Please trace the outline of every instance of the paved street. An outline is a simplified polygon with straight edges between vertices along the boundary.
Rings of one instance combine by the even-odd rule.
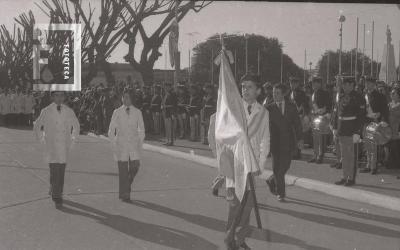
[[[310,164],[306,161],[311,158],[313,153],[312,149],[303,149],[302,151],[303,155],[301,160],[292,161],[291,167],[288,172],[289,175],[316,180],[332,184],[340,178],[342,174],[342,170],[334,169],[330,168],[328,164],[334,162],[334,155],[331,153],[327,153],[324,164]],[[372,175],[368,173],[357,174],[357,185],[352,188],[365,190],[394,197],[400,198],[400,180],[396,177],[400,175],[400,169],[391,169],[381,168],[378,175]],[[177,140],[174,146],[166,148],[189,153],[192,150],[197,155],[209,157],[213,157],[211,151],[208,146],[204,145],[200,142],[191,142],[187,140]],[[153,145],[162,146],[163,140],[161,139],[150,137],[150,139],[145,142]]]
[[[83,136],[72,152],[66,174],[64,191],[66,195],[65,208],[57,211],[48,196],[48,168],[43,162],[41,146],[35,142],[32,131],[0,128],[0,249],[139,249],[159,250],[170,249],[205,250],[222,249],[227,207],[223,197],[216,198],[211,195],[209,187],[216,173],[215,169],[152,152],[145,152],[141,167],[135,181],[132,204],[121,203],[118,199],[118,176],[108,143],[101,139]],[[255,250],[263,249],[284,250],[294,249],[317,250],[378,250],[400,250],[400,213],[360,203],[350,201],[295,187],[288,187],[288,199],[286,203],[280,203],[266,191],[266,185],[257,179],[257,193],[264,230],[255,229],[248,243]],[[251,224],[255,225],[254,215]]]

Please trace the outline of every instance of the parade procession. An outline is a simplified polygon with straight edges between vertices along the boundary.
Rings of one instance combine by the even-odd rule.
[[[348,250],[400,250],[400,6],[397,2],[375,3],[350,3],[145,0],[0,0],[0,187],[0,249],[59,250],[69,249],[228,250]]]

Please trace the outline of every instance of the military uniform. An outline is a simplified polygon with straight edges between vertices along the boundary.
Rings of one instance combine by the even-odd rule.
[[[187,119],[187,107],[189,104],[189,95],[188,95],[183,87],[180,87],[182,91],[178,94],[177,113],[178,122],[179,124],[180,134],[179,139],[183,139],[187,133],[188,122]]]
[[[333,122],[333,129],[337,135],[341,150],[341,159],[343,170],[343,178],[334,184],[341,185],[345,185],[349,186],[355,183],[356,170],[357,154],[356,155],[358,141],[357,140],[361,134],[362,127],[365,114],[365,102],[362,96],[354,90],[350,91],[352,92],[340,94],[336,109],[338,110],[334,113]],[[354,77],[353,80],[349,79],[347,81],[353,81]]]
[[[188,109],[188,113],[190,122],[190,139],[191,141],[195,141],[197,140],[199,136],[200,114],[201,109],[202,101],[201,97],[196,93],[197,94],[192,94],[190,97]]]
[[[328,91],[321,89],[317,89],[313,94],[311,99],[312,101],[312,111],[313,119],[319,116],[326,116],[330,119],[331,105],[331,97]],[[326,147],[328,136],[327,134],[322,134],[314,130],[313,133],[314,160],[317,163],[322,163]]]
[[[372,122],[378,123],[380,122],[384,122],[388,124],[389,113],[388,104],[385,96],[379,92],[375,89],[371,91],[369,91],[365,94],[366,110],[367,111],[364,126],[364,128]],[[366,151],[367,157],[367,167],[363,169],[359,172],[365,173],[371,171],[371,174],[377,174],[377,167],[379,152],[382,152],[382,146],[378,145],[374,142],[369,140],[364,140],[364,146]]]
[[[170,145],[169,146],[173,145],[174,141],[174,123],[173,121],[176,114],[177,100],[176,94],[171,90],[172,91],[167,92],[163,100],[162,107],[164,116],[165,128],[166,139],[167,139],[166,145]]]
[[[208,96],[204,96],[202,106],[202,124],[204,133],[203,134],[203,144],[209,145],[208,144],[208,130],[210,122],[210,118],[212,114],[216,112],[216,102],[215,98],[211,95],[206,95]]]
[[[142,111],[145,129],[146,131],[151,132],[152,130],[152,115],[150,110],[152,97],[151,96],[149,93],[149,91],[148,87],[145,87],[145,89],[142,100],[143,100],[142,105]]]
[[[162,98],[160,94],[159,93],[161,88],[159,87],[161,86],[156,86],[155,89],[155,93],[152,97],[150,107],[151,112],[153,120],[153,130],[154,134],[160,134],[161,126],[161,110]],[[158,93],[156,92],[159,91]]]

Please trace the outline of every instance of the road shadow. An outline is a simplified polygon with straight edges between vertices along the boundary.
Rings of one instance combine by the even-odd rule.
[[[304,220],[310,221],[315,223],[333,227],[366,233],[373,235],[379,235],[385,237],[389,237],[399,239],[400,231],[398,231],[387,228],[374,225],[351,220],[345,219],[329,216],[313,213],[302,212],[297,210],[293,210],[282,207],[276,207],[268,205],[263,204],[259,204],[259,208],[268,211],[282,214],[291,216],[299,219]]]
[[[225,232],[226,222],[218,219],[202,215],[197,214],[187,213],[169,208],[158,204],[145,201],[141,201],[135,200],[130,204],[140,207],[162,213],[179,218],[196,225],[216,231]],[[252,233],[250,238],[271,243],[287,244],[300,247],[301,248],[309,250],[328,250],[327,248],[311,245],[306,242],[296,238],[286,235],[278,233],[268,229],[259,229],[255,227],[252,227]],[[265,227],[268,225],[262,225]]]
[[[378,185],[374,185],[358,184],[357,182],[357,187],[362,187],[370,189],[380,189],[384,190],[393,191],[399,192],[400,190],[399,188],[385,187]],[[393,176],[394,176],[400,173],[399,171],[399,173],[393,174]]]
[[[114,176],[118,176],[118,173],[104,172],[95,172],[76,170],[67,170],[64,172],[71,173],[82,174],[97,175]],[[18,165],[10,165],[0,164],[0,168],[10,168],[27,169],[34,170],[45,171],[49,172],[49,168],[30,167],[22,167]]]
[[[77,215],[89,218],[95,220],[99,223],[134,238],[166,246],[171,248],[183,250],[192,249],[205,250],[203,249],[217,250],[218,246],[210,242],[205,239],[191,233],[168,227],[142,222],[120,215],[110,214],[83,204],[68,200],[63,201],[66,206],[61,209],[62,212],[74,215]]]
[[[316,202],[307,201],[299,199],[293,198],[289,198],[286,200],[288,204],[289,203],[297,204],[298,205],[311,207],[328,211],[339,213],[357,218],[381,222],[391,224],[398,226],[400,226],[400,218],[386,216],[368,213],[360,211],[357,211],[339,207],[324,204]]]

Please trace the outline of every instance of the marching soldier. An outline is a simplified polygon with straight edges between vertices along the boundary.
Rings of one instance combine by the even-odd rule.
[[[303,122],[304,118],[305,119],[309,112],[308,98],[307,97],[304,90],[300,87],[300,81],[298,78],[292,77],[290,79],[290,89],[291,87],[290,96],[290,100],[295,104],[301,121]],[[300,159],[301,157],[301,149],[299,148],[298,147],[293,158],[296,159]],[[303,126],[303,128],[305,127],[307,126]],[[305,132],[304,130],[303,133]]]
[[[387,100],[385,96],[377,90],[376,85],[376,80],[370,77],[365,77],[365,82],[366,92],[365,96],[366,106],[366,117],[364,127],[368,126],[368,124],[372,122],[379,123],[381,122],[388,126],[389,112]],[[367,153],[367,166],[359,171],[362,173],[367,173],[369,172],[374,175],[377,174],[378,156],[378,152],[383,149],[373,142],[369,141],[365,141],[364,145],[366,149]]]
[[[337,185],[351,186],[355,184],[357,155],[358,142],[359,144],[363,122],[365,115],[365,99],[354,90],[355,85],[355,81],[354,77],[343,77],[342,85],[343,91],[339,98],[336,109],[337,109],[332,120],[333,122],[333,134],[338,139],[340,147],[341,161],[343,169],[343,178],[335,183]]]
[[[161,91],[161,87],[158,85],[156,85],[154,89],[154,95],[152,96],[151,103],[151,109],[153,124],[153,131],[156,135],[160,134],[161,126],[161,106],[162,102]]]
[[[330,126],[332,131],[333,131],[333,124],[334,120],[333,120],[336,115],[339,101],[341,95],[343,95],[342,81],[342,77],[337,77],[336,82],[337,80],[336,86],[336,90],[334,96],[334,102],[333,109]],[[341,156],[341,151],[339,142],[337,137],[333,136],[333,140],[335,148],[336,158],[336,162],[332,163],[330,166],[331,168],[342,169]]]
[[[324,116],[330,119],[331,105],[331,97],[327,91],[322,89],[322,78],[316,77],[312,81],[313,94],[311,99],[313,119],[317,118],[319,116]],[[314,162],[318,164],[322,163],[324,155],[326,148],[327,139],[328,135],[326,134],[321,134],[320,132],[313,130],[313,135],[314,157],[308,162]]]
[[[63,202],[62,195],[63,194],[64,178],[68,152],[71,147],[75,142],[79,134],[79,122],[74,113],[73,110],[64,104],[65,97],[65,93],[61,91],[52,92],[53,102],[51,104],[42,110],[40,115],[34,124],[34,129],[37,139],[45,144],[45,150],[46,160],[49,165],[50,171],[50,194],[55,204],[56,208],[60,208]]]
[[[146,131],[150,132],[152,131],[151,126],[152,128],[152,115],[150,110],[151,100],[152,98],[150,94],[150,89],[148,86],[144,86],[143,89],[143,96],[142,101],[143,99],[142,106],[142,112],[145,128]]]
[[[212,85],[205,85],[204,90],[206,94],[203,99],[202,108],[202,124],[204,133],[203,134],[203,144],[208,145],[208,130],[210,122],[210,116],[214,113],[216,112],[216,102],[214,94]]]
[[[119,198],[124,202],[130,202],[131,185],[139,169],[143,142],[145,137],[145,131],[143,117],[141,111],[132,105],[132,94],[130,90],[126,89],[123,94],[122,99],[123,105],[114,111],[111,120],[108,133],[114,154],[114,160],[117,161],[119,176]]]
[[[190,92],[190,97],[189,101],[188,112],[190,124],[190,140],[192,141],[196,141],[198,137],[199,133],[199,124],[201,105],[202,100],[198,93],[195,85],[191,85],[189,90]]]
[[[177,113],[178,122],[179,124],[180,134],[179,138],[181,139],[185,138],[185,137],[187,130],[187,107],[189,104],[189,96],[184,85],[179,85],[178,88],[178,94]]]
[[[176,94],[174,92],[171,84],[167,83],[165,86],[165,93],[166,93],[163,100],[162,106],[164,117],[165,126],[166,142],[164,145],[171,146],[174,144],[174,117],[176,112],[177,102]]]

